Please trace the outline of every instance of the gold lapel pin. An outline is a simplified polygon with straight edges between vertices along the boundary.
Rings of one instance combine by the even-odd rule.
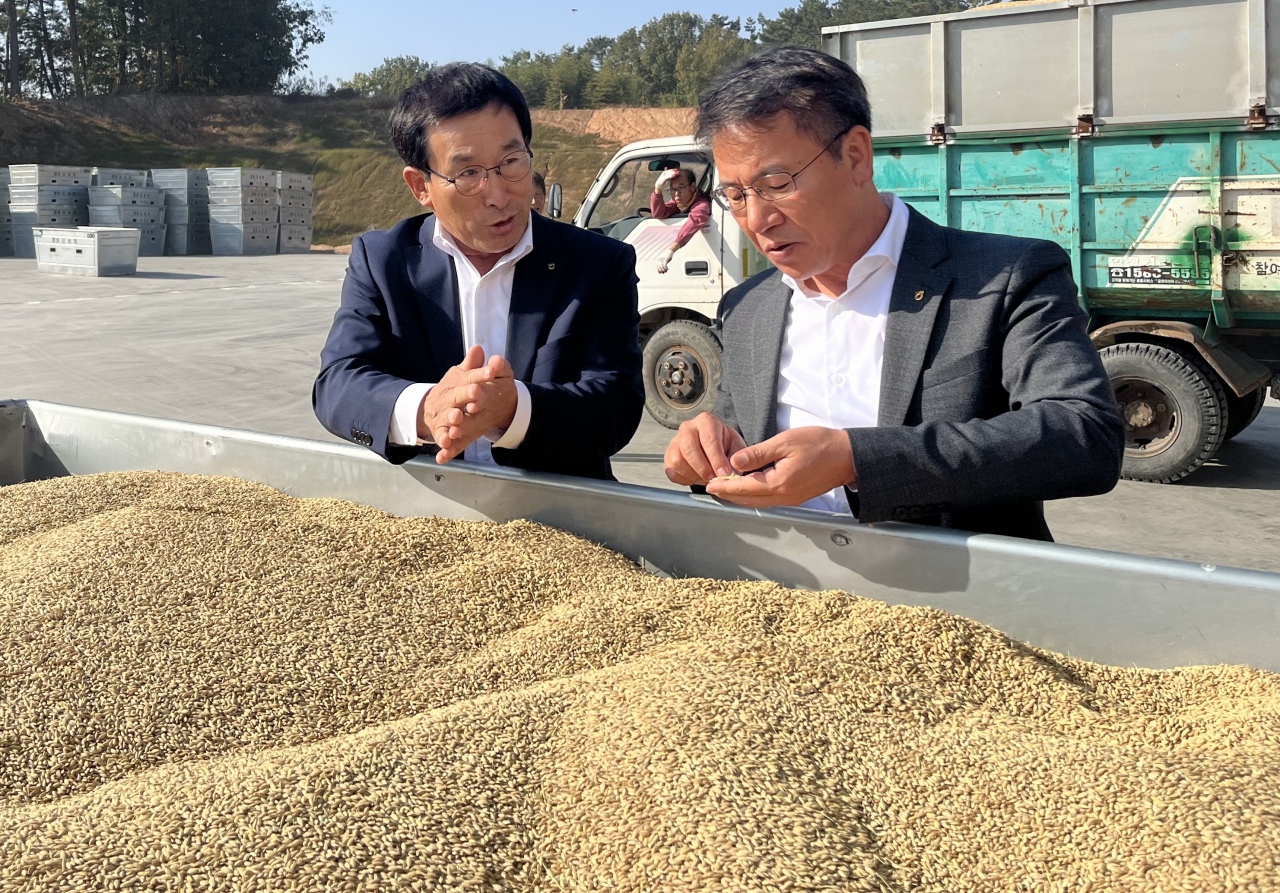
[[[915,301],[922,301],[924,297],[924,291],[920,290],[915,293],[914,298]]]
[[[550,263],[546,266],[548,270],[554,270],[555,268],[555,263]]]

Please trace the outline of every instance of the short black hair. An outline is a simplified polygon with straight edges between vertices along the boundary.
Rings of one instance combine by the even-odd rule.
[[[716,80],[700,99],[696,130],[698,139],[708,145],[716,134],[725,129],[758,123],[785,112],[791,115],[798,130],[823,144],[829,143],[856,125],[871,130],[871,111],[864,83],[851,67],[837,58],[817,50],[798,47],[783,47],[763,52],[748,59]],[[841,157],[842,149],[838,143],[829,150],[837,159]]]
[[[544,175],[540,172],[534,171],[532,175],[533,183],[536,188],[540,189],[545,193],[547,189]]]
[[[532,141],[532,122],[527,102],[518,87],[503,74],[488,66],[474,63],[452,63],[434,69],[403,92],[390,116],[389,125],[394,146],[406,165],[425,171],[430,165],[428,141],[433,130],[440,122],[495,105],[510,108],[518,120],[526,146]]]

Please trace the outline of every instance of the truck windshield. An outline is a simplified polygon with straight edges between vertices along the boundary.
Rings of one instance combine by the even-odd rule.
[[[649,164],[656,161],[672,161],[693,172],[701,188],[710,188],[710,164],[704,156],[688,153],[676,154],[659,154],[629,160],[618,166],[598,199],[586,224],[589,229],[620,239],[624,238],[639,220],[650,215],[650,198],[655,182],[662,171],[650,171]]]

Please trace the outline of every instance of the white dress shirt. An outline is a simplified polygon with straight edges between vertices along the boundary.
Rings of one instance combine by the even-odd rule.
[[[890,192],[881,196],[891,211],[889,221],[873,245],[849,270],[846,290],[834,300],[783,274],[782,279],[792,292],[780,363],[777,404],[778,431],[808,426],[846,429],[877,426],[885,335],[891,294],[907,230],[908,214],[905,204]],[[838,488],[804,503],[803,507],[848,514],[851,509],[843,488]]]
[[[506,355],[509,313],[516,263],[532,251],[532,224],[527,225],[522,239],[485,274],[481,275],[437,218],[433,244],[453,258],[458,284],[463,348],[479,344],[485,352],[486,361],[495,354]],[[517,448],[526,436],[531,416],[531,401],[528,389],[524,382],[516,381],[517,407],[512,423],[505,431],[495,429],[466,447],[462,458],[469,461],[493,464],[492,447]],[[390,425],[389,440],[398,445],[418,445],[429,442],[417,438],[417,422],[422,401],[436,383],[418,383],[406,387],[397,399]]]

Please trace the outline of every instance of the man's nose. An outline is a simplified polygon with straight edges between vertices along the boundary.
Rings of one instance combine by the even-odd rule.
[[[745,221],[746,227],[750,232],[761,234],[777,226],[785,217],[775,203],[763,200],[753,192],[747,192],[745,198]]]
[[[505,206],[509,200],[508,182],[501,177],[496,171],[488,171],[482,194],[485,204],[491,207],[500,208]]]

